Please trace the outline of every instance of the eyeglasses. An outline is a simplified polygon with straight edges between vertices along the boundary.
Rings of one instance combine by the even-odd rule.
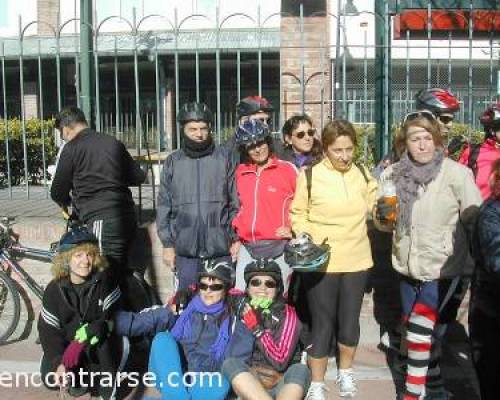
[[[257,279],[253,279],[249,281],[250,285],[250,286],[255,287],[261,287],[259,286],[265,285],[266,288],[272,289],[277,287],[277,283],[273,280],[265,280]]]
[[[200,291],[206,291],[209,289],[211,290],[209,291],[215,292],[220,291],[224,289],[224,285],[222,284],[208,284],[201,282],[199,282],[198,287]]]
[[[420,110],[422,111],[413,112],[409,113],[403,118],[402,125],[406,124],[409,120],[410,121],[420,118],[424,118],[430,121],[436,121],[436,118],[434,114],[429,111],[425,110]]]
[[[438,116],[438,118],[442,123],[446,125],[450,123],[454,120],[454,116],[451,116],[445,115],[443,116]]]
[[[304,138],[306,134],[310,137],[312,137],[315,135],[316,131],[315,129],[310,129],[306,131],[302,131],[296,132],[294,136],[295,136],[299,139],[303,139]]]

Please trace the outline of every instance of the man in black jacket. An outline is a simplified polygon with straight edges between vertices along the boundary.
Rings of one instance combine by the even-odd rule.
[[[222,257],[231,255],[235,260],[237,237],[230,224],[238,210],[238,203],[234,177],[235,167],[226,148],[215,145],[211,134],[212,114],[205,104],[193,102],[184,104],[179,112],[177,119],[183,133],[181,148],[169,155],[165,161],[161,175],[160,189],[158,194],[157,225],[158,234],[163,246],[163,259],[165,264],[178,274],[179,288],[185,288],[197,282],[202,258]]]
[[[64,209],[71,206],[79,219],[90,227],[98,238],[101,252],[107,256],[113,268],[123,270],[127,265],[127,251],[136,234],[137,226],[133,199],[129,187],[139,185],[144,182],[146,175],[132,158],[123,144],[111,136],[99,133],[89,128],[83,112],[75,107],[66,107],[56,115],[55,125],[66,143],[61,153],[51,189],[51,198]]]

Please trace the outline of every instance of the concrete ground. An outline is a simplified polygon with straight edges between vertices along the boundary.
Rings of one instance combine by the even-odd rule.
[[[382,351],[378,347],[381,331],[395,326],[399,313],[397,281],[389,263],[390,238],[382,234],[372,233],[372,247],[375,263],[361,313],[361,341],[358,349],[354,368],[359,390],[357,399],[363,400],[396,399],[396,387],[402,387],[402,374],[392,367],[395,353]],[[40,304],[28,291],[23,294],[23,309],[21,321],[9,344],[0,346],[0,399],[5,400],[58,398],[59,394],[43,388],[24,387],[23,381],[16,387],[9,384],[9,377],[15,372],[37,373],[42,348],[36,343],[36,320]],[[12,196],[7,189],[0,189],[0,216],[7,215],[16,218],[14,229],[20,235],[22,244],[48,249],[49,243],[58,239],[64,230],[64,223],[56,206],[49,200],[47,190],[32,186],[29,199],[23,187],[13,189]],[[447,388],[456,400],[479,400],[476,378],[471,364],[466,330],[467,300],[459,312],[459,322],[451,326],[444,342],[442,369]],[[131,264],[145,270],[150,283],[156,288],[164,301],[171,292],[172,277],[161,264],[160,255],[161,247],[155,234],[153,204],[153,194],[150,186],[143,188],[140,197],[143,208],[140,214],[142,223],[139,238],[132,251]],[[45,284],[50,280],[49,265],[24,259],[21,263],[38,282]],[[340,398],[334,382],[336,373],[333,360],[327,374],[330,399]],[[141,399],[142,395],[137,392],[128,395],[128,399]],[[139,203],[139,192],[134,190],[135,203]]]

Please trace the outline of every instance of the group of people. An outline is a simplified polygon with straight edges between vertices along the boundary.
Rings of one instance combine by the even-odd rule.
[[[500,259],[497,250],[500,239],[500,160],[500,111],[500,103],[488,108],[481,119],[487,133],[483,145],[467,144],[458,163],[448,156],[448,136],[459,101],[444,89],[429,89],[417,94],[418,110],[406,116],[395,138],[394,151],[374,173],[353,161],[358,139],[353,125],[345,120],[331,120],[318,133],[309,115],[294,115],[282,126],[282,141],[271,135],[272,104],[260,96],[250,96],[237,103],[238,123],[233,138],[218,146],[212,136],[213,115],[205,103],[184,103],[176,117],[182,131],[180,148],[166,157],[161,174],[156,223],[164,262],[178,278],[178,290],[167,304],[139,310],[124,276],[129,276],[125,254],[134,236],[136,222],[129,186],[143,183],[145,176],[120,142],[89,129],[80,109],[64,108],[56,118],[56,126],[66,141],[51,189],[52,197],[62,208],[73,207],[87,226],[73,229],[60,238],[59,255],[54,262],[54,279],[47,287],[38,326],[44,354],[41,370],[47,381],[66,388],[71,397],[90,391],[92,395],[115,398],[118,383],[93,385],[63,382],[68,372],[81,370],[118,372],[127,369],[127,356],[142,338],[151,338],[148,369],[157,377],[156,386],[163,399],[223,399],[233,395],[243,399],[296,399],[323,400],[329,396],[325,380],[329,357],[336,356],[338,390],[341,397],[354,397],[357,392],[353,363],[360,336],[360,312],[370,269],[373,265],[367,224],[371,219],[379,230],[393,233],[392,264],[399,276],[402,311],[400,358],[405,365],[405,387],[398,399],[449,399],[439,368],[442,339],[468,286],[467,271],[473,274],[470,326],[473,359],[478,371],[483,399],[492,399],[499,356],[494,340],[500,320],[500,308],[495,300]],[[188,382],[173,386],[170,376],[191,373]],[[202,372],[219,373],[218,384],[208,384]],[[384,193],[390,185],[398,201],[387,203]]]

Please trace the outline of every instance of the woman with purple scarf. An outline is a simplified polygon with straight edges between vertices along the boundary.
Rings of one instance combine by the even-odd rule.
[[[230,388],[230,384],[219,371],[225,358],[232,357],[248,360],[252,353],[254,341],[253,337],[240,320],[235,318],[226,299],[227,293],[234,283],[234,266],[224,259],[212,259],[204,261],[197,288],[189,301],[181,299],[187,293],[178,294],[171,309],[167,307],[161,307],[138,313],[119,313],[115,320],[115,330],[120,334],[130,336],[140,336],[157,332],[152,344],[149,361],[149,371],[155,376],[155,386],[161,393],[161,399],[221,400],[226,397]],[[182,303],[188,303],[179,313],[174,311]]]
[[[439,364],[439,347],[445,328],[441,318],[456,287],[469,254],[469,239],[476,219],[481,197],[470,170],[445,156],[438,122],[432,113],[422,111],[406,115],[394,145],[401,156],[400,161],[386,168],[380,177],[379,188],[393,187],[392,196],[397,195],[396,208],[387,201],[388,193],[377,202],[375,223],[379,229],[393,231],[392,262],[394,268],[400,275],[400,291],[403,315],[404,339],[407,348],[405,390],[398,398],[406,400],[445,400],[449,398],[441,376]]]

